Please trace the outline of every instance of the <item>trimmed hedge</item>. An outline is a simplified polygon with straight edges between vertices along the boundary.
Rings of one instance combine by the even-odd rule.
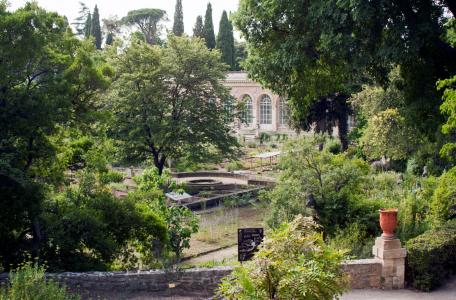
[[[447,277],[456,272],[456,220],[449,222],[439,229],[434,230],[430,230],[419,236],[406,242],[407,254],[407,271],[406,269],[407,282],[417,289],[424,291],[430,291],[442,284]]]

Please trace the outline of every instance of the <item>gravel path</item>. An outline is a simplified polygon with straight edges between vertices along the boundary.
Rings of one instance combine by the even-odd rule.
[[[207,262],[217,261],[230,260],[237,256],[237,245],[232,247],[231,247],[220,250],[213,252],[184,261],[185,264],[199,264]]]

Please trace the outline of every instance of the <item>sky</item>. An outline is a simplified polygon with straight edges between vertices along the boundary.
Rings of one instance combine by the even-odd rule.
[[[173,29],[172,28],[176,0],[86,0],[82,0],[92,11],[96,3],[98,7],[101,19],[116,15],[120,18],[126,15],[128,11],[143,8],[158,8],[166,11],[169,21],[163,24],[169,29]],[[184,29],[187,34],[192,35],[195,22],[198,15],[202,15],[204,21],[204,17],[208,0],[182,0],[184,19]],[[71,24],[77,16],[80,8],[79,4],[80,0],[37,0],[38,4],[47,10],[54,11],[67,17]],[[235,12],[238,6],[238,0],[210,0],[212,5],[215,34],[217,35],[218,31],[219,23],[223,10]],[[24,5],[27,1],[25,0],[7,0],[10,4],[10,9],[14,10]]]

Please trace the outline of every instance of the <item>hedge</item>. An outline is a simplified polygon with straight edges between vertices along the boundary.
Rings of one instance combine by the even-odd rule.
[[[415,288],[424,291],[430,291],[434,289],[444,282],[444,280],[456,271],[456,219],[448,223],[439,229],[434,230],[430,230],[419,236],[406,242],[407,254],[407,267],[406,274],[408,283]]]

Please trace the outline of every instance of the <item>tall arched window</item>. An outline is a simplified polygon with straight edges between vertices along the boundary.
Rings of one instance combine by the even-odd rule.
[[[260,104],[260,124],[272,124],[272,103],[271,99],[268,95],[264,95],[261,97]]]
[[[247,95],[244,95],[242,99],[242,100],[245,105],[245,109],[242,116],[243,120],[248,124],[251,124],[253,120],[253,103],[251,97]]]
[[[280,99],[279,118],[279,124],[282,125],[286,125],[288,122],[288,118],[289,114],[288,107],[287,103],[285,99],[281,97]]]

